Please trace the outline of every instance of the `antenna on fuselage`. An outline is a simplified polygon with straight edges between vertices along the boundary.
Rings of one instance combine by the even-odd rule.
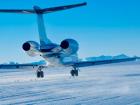
[[[36,6],[32,7],[35,9],[0,9],[0,12],[5,13],[14,13],[29,14],[37,14],[38,31],[39,32],[40,44],[43,49],[43,45],[44,46],[52,42],[47,38],[45,27],[43,18],[43,14],[45,14],[55,12],[69,9],[77,7],[84,6],[88,3],[85,2],[83,3],[82,3],[70,5],[55,7],[41,9],[40,7]]]

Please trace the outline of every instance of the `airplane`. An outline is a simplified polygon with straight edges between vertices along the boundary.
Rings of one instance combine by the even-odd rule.
[[[133,61],[137,59],[135,57],[120,59],[105,60],[97,61],[79,61],[78,55],[77,53],[79,49],[79,44],[76,40],[72,39],[65,39],[59,44],[54,43],[47,37],[44,22],[43,15],[46,14],[64,10],[70,9],[83,6],[86,6],[87,4],[88,3],[84,2],[82,3],[81,3],[69,5],[54,7],[47,8],[41,9],[40,7],[36,6],[33,7],[33,9],[0,9],[0,13],[10,13],[29,14],[33,14],[37,15],[37,20],[39,37],[40,43],[33,41],[26,41],[22,46],[23,50],[30,56],[32,57],[39,56],[43,57],[47,62],[47,65],[39,65],[36,73],[37,78],[44,78],[44,74],[43,69],[47,67],[54,67],[59,66],[70,67],[74,68],[70,71],[71,76],[78,76],[79,73],[78,72],[80,67],[85,67],[99,65],[107,64],[124,62],[129,61]],[[15,64],[17,65],[12,65],[10,66],[15,66],[18,68],[21,66],[34,66],[36,65],[20,64]],[[2,66],[6,66],[8,65],[4,65]]]

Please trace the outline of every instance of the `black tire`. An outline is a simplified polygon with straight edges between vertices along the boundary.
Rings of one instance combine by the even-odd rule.
[[[42,71],[40,71],[40,77],[43,78],[44,78],[44,72]]]
[[[74,74],[74,70],[71,70],[70,74],[71,72],[71,76],[74,76],[75,72]]]
[[[39,71],[37,71],[37,78],[40,78],[41,76],[41,72]]]
[[[73,71],[75,72],[75,76],[78,76],[78,70]]]

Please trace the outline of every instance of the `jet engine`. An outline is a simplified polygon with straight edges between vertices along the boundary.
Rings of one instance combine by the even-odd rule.
[[[33,41],[28,41],[24,43],[22,47],[23,49],[28,55],[33,57],[34,56],[38,55],[39,49],[39,44],[37,42]]]
[[[60,45],[60,46],[63,50],[64,54],[69,55],[71,55],[76,54],[79,48],[79,46],[78,42],[72,39],[66,39],[62,41]]]

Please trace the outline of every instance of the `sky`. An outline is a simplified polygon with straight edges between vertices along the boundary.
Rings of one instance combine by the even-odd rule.
[[[111,55],[126,54],[130,56],[134,56],[135,55],[140,56],[140,46],[139,48],[140,40],[140,1],[138,0],[0,0],[0,9],[32,9],[33,6],[36,5],[40,6],[42,8],[58,6],[78,3],[87,1],[88,5],[87,6],[53,13],[44,15],[45,24],[48,37],[54,42],[59,44],[63,40],[67,38],[72,38],[78,41],[80,46],[79,52],[79,57],[82,58],[93,56],[106,55]],[[24,62],[29,62],[41,60],[43,59],[39,57],[29,57],[22,49],[22,44],[27,41],[31,40],[39,42],[37,26],[36,19],[36,15],[16,14],[10,14],[0,13],[0,63],[3,63],[11,61],[16,61],[21,63]]]

